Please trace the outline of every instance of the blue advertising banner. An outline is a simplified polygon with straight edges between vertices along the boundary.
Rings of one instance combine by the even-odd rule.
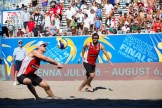
[[[0,22],[0,65],[2,61],[2,27]]]
[[[162,34],[131,34],[127,35],[118,35],[100,36],[99,42],[103,44],[108,53],[111,58],[112,63],[122,63],[137,62],[135,63],[142,62],[162,62],[162,53],[161,55],[162,49]],[[68,42],[68,47],[65,49],[59,49],[57,45],[58,44],[57,37],[36,38],[14,38],[2,39],[2,55],[4,59],[4,63],[8,66],[8,71],[10,68],[12,59],[12,55],[14,50],[18,45],[18,40],[23,40],[23,45],[26,49],[28,53],[29,52],[34,49],[36,48],[36,43],[43,40],[49,43],[47,47],[47,49],[45,55],[50,57],[62,63],[63,64],[75,64],[82,63],[81,54],[82,49],[83,45],[87,42],[91,42],[92,41],[91,36],[76,36],[78,37],[72,36],[61,37]],[[97,63],[107,63],[106,57],[104,55],[102,51],[101,50],[97,60]],[[42,62],[41,64],[48,64],[43,62]]]

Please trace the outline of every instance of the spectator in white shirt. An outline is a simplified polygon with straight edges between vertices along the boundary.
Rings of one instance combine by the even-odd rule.
[[[90,21],[87,14],[84,14],[83,29],[83,35],[88,35],[89,33],[90,25]]]
[[[65,13],[65,15],[67,23],[67,27],[70,28],[70,24],[72,19],[73,14],[71,10],[71,6],[68,6],[68,8]]]
[[[109,3],[109,0],[107,0],[107,4],[104,5],[105,11],[106,17],[112,9],[114,9],[113,5]]]
[[[46,33],[48,29],[48,28],[51,24],[51,22],[50,15],[48,11],[46,11],[45,18],[44,19],[45,23],[44,28]]]
[[[59,29],[60,29],[60,16],[57,14],[55,14],[55,20],[54,18],[56,28]]]
[[[130,32],[129,22],[128,24],[127,20],[122,28],[122,33],[125,34]]]
[[[72,2],[71,5],[71,10],[73,15],[75,15],[78,10],[79,10],[78,7],[75,6],[75,2]]]
[[[95,10],[94,11],[95,13],[98,8],[98,6],[97,2],[93,2],[92,5],[91,9]]]
[[[84,14],[85,13],[86,13],[87,6],[87,2],[85,0],[84,3],[80,8]]]
[[[89,15],[88,13],[88,17],[90,21],[90,29],[92,33],[94,30],[94,24],[96,15],[93,9],[92,8]]]
[[[78,31],[81,30],[81,35],[83,31],[83,25],[84,17],[84,13],[83,15],[81,8],[78,13],[76,15],[77,23],[77,27],[76,32],[78,35]]]
[[[100,5],[101,5],[101,0],[94,0]]]
[[[90,15],[90,12],[91,10],[89,5],[87,5],[87,9],[85,11],[86,14]]]
[[[22,16],[21,14],[22,18],[23,26],[25,30],[25,34],[26,33],[27,23],[29,22],[30,18],[30,14],[27,10],[27,8],[25,8],[22,12]]]
[[[56,26],[55,26],[53,21],[51,21],[51,25],[49,27],[49,32],[50,36],[57,36],[59,32],[59,31]]]

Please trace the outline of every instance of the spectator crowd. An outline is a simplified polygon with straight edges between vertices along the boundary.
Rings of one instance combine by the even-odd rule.
[[[8,32],[3,34],[3,38],[10,37],[42,37],[68,35],[74,35],[72,36],[81,35],[90,35],[95,32],[99,34],[118,34],[141,33],[158,33],[162,32],[162,0],[87,0],[48,0],[31,0],[30,5],[24,4],[20,7],[13,4],[11,10],[20,10],[21,14],[20,19],[22,23],[22,26],[19,26],[18,29],[15,29],[14,21],[10,18],[7,22],[7,28]],[[67,28],[64,31],[63,27]],[[65,23],[64,20],[62,20],[65,19]]]

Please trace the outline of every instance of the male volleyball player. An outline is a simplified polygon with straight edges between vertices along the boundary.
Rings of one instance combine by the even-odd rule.
[[[99,35],[97,33],[93,33],[95,34],[92,34],[92,42],[90,42],[84,45],[82,51],[82,58],[83,64],[86,70],[86,73],[87,79],[83,81],[83,82],[79,88],[78,90],[81,91],[84,86],[85,88],[86,84],[88,88],[87,87],[87,91],[93,92],[94,91],[92,87],[91,86],[91,82],[93,79],[95,75],[96,60],[99,54],[100,50],[102,50],[110,64],[112,65],[111,61],[110,63],[110,58],[106,51],[104,47],[101,43],[98,42],[99,38]],[[88,48],[88,52],[87,57],[85,60],[84,55],[86,48]]]
[[[61,64],[58,62],[50,58],[43,55],[43,54],[46,50],[46,47],[48,43],[41,41],[39,41],[36,46],[37,46],[36,50],[34,50],[28,53],[24,60],[23,59],[22,65],[17,75],[17,79],[20,84],[28,85],[27,86],[28,88],[35,97],[36,99],[40,99],[39,98],[38,94],[37,94],[34,86],[39,86],[43,88],[44,88],[45,92],[47,93],[49,97],[54,98],[55,98],[55,97],[51,89],[50,90],[50,86],[41,78],[35,74],[35,71],[39,68],[40,64],[40,60],[41,61],[49,62],[50,64],[57,65],[58,70],[59,69],[63,68],[62,64]]]

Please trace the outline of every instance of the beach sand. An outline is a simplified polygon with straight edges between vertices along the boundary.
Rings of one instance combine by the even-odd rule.
[[[0,108],[8,107],[17,108],[25,107],[30,108],[36,107],[43,108],[92,108],[90,107],[97,108],[110,108],[114,107],[127,108],[162,108],[162,80],[128,80],[124,81],[124,80],[119,81],[99,80],[101,81],[94,80],[92,83],[92,87],[93,85],[95,91],[93,92],[86,92],[84,87],[81,93],[77,90],[80,85],[83,81],[47,81],[55,95],[62,98],[63,99],[46,99],[47,95],[43,89],[39,87],[36,87],[37,94],[41,97],[45,99],[38,100],[34,100],[34,97],[30,92],[25,85],[21,85],[13,86],[13,81],[0,81]]]

